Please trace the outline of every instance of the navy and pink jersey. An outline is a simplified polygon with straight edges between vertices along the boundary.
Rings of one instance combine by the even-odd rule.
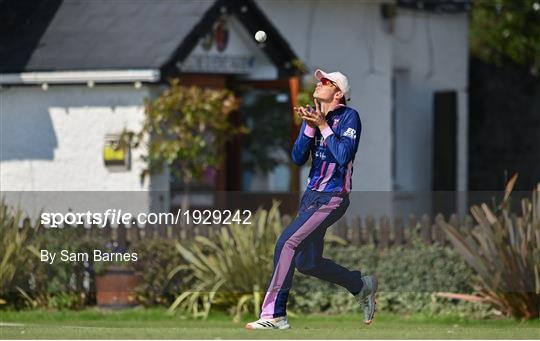
[[[321,131],[317,128],[312,128],[303,121],[300,131],[292,150],[292,160],[299,166],[303,165],[311,154],[312,160],[311,168],[308,179],[307,189],[322,192],[350,193],[352,185],[353,162],[357,151],[361,132],[361,121],[357,111],[344,105],[340,105],[325,116],[329,126]]]

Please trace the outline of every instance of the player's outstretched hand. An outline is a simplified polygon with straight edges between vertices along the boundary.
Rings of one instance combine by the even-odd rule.
[[[310,118],[309,113],[312,109],[307,104],[306,107],[294,107],[293,109],[295,112],[301,119],[306,121],[306,124],[312,128],[316,128],[318,126],[312,122],[309,119],[308,121],[309,116]]]
[[[305,113],[304,119],[309,123],[317,127],[319,127],[319,129],[326,124],[325,116],[323,114],[322,115],[320,102],[316,99],[314,101],[315,106],[315,110],[312,109]]]

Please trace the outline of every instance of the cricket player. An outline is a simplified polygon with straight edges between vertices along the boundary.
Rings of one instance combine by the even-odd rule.
[[[327,73],[319,69],[314,72],[318,82],[313,95],[315,108],[303,107],[293,109],[303,120],[299,134],[292,149],[292,159],[299,166],[303,165],[311,154],[312,161],[306,190],[302,198],[298,215],[282,233],[276,244],[274,256],[274,270],[263,304],[260,319],[246,325],[246,329],[290,329],[286,313],[286,306],[295,268],[301,272],[342,286],[355,296],[363,309],[365,324],[370,324],[373,320],[376,308],[375,295],[377,288],[377,276],[362,276],[360,271],[352,271],[323,257],[324,238],[327,228],[344,215],[349,204],[349,193],[352,187],[353,161],[358,148],[361,130],[361,122],[357,111],[345,105],[350,91],[348,78],[340,72]]]

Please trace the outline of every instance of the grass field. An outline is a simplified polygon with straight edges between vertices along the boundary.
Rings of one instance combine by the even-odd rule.
[[[283,331],[250,331],[243,328],[245,322],[252,319],[246,317],[241,323],[234,323],[229,316],[218,313],[214,314],[207,320],[194,320],[166,314],[165,310],[159,309],[113,311],[89,310],[75,312],[71,311],[50,312],[46,311],[24,311],[20,312],[0,311],[0,338],[5,339],[136,339],[140,338],[157,339],[403,339],[540,339],[540,320],[521,322],[510,319],[494,320],[471,320],[454,316],[443,317],[420,315],[405,317],[387,314],[378,314],[374,323],[369,327],[362,325],[360,315],[344,315],[334,316],[312,315],[302,317],[290,318],[292,329]]]

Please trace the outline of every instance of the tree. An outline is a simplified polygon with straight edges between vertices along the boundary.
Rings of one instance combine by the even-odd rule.
[[[538,75],[540,68],[540,0],[478,0],[473,3],[472,17],[470,31],[470,46],[472,54],[482,60],[501,66],[508,63],[520,65],[529,69],[532,74]]]
[[[172,79],[170,83],[170,87],[154,100],[145,100],[145,119],[140,130],[135,133],[133,143],[135,148],[144,143],[147,148],[143,159],[147,164],[141,175],[142,180],[147,175],[162,171],[164,165],[168,166],[173,174],[182,179],[185,185],[186,195],[191,184],[202,179],[204,171],[210,167],[217,168],[224,158],[223,147],[226,141],[236,134],[248,132],[243,126],[237,127],[232,125],[228,119],[229,115],[238,108],[239,102],[232,92],[226,89],[218,90],[194,86],[188,87],[180,85],[180,79]],[[181,207],[187,209],[187,201]]]

